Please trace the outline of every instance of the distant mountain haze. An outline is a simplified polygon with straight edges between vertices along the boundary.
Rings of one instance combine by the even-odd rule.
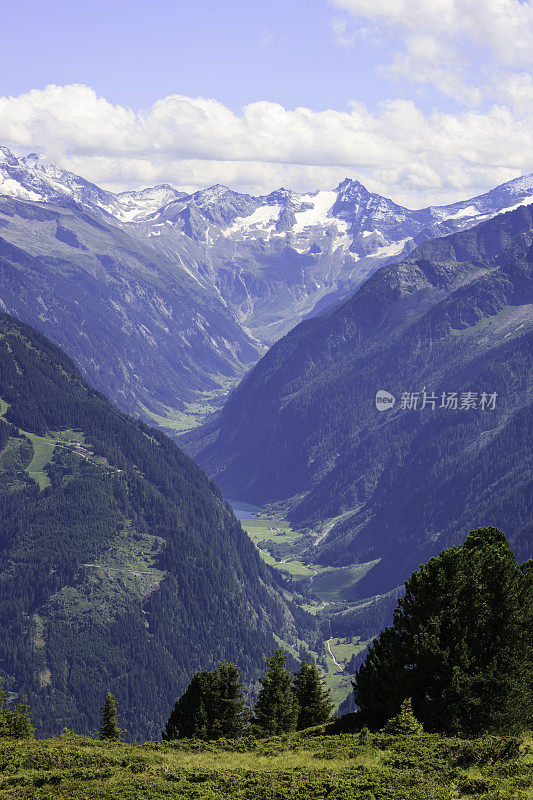
[[[401,259],[423,241],[467,227],[533,198],[533,176],[516,179],[479,197],[451,205],[412,211],[367,191],[360,182],[346,179],[334,190],[301,194],[284,189],[256,198],[218,185],[188,195],[168,185],[113,194],[33,154],[19,158],[5,148],[0,148],[0,307],[42,330],[73,357],[88,379],[122,408],[150,419],[166,418],[172,410],[185,410],[210,398],[217,404],[271,345],[302,320],[323,311],[346,298],[381,265]]]

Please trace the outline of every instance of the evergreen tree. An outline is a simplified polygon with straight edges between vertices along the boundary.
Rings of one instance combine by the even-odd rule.
[[[178,699],[167,723],[163,736],[164,741],[180,738],[217,739],[222,737],[237,738],[243,735],[249,718],[249,713],[245,705],[244,692],[240,679],[239,669],[232,663],[221,662],[214,670],[197,673],[192,679],[185,693]]]
[[[314,660],[308,661],[304,658],[294,680],[294,690],[298,708],[297,729],[299,730],[326,722],[330,719],[334,707],[329,690],[325,685],[325,679],[321,676]]]
[[[99,738],[103,740],[120,741],[126,731],[121,730],[118,725],[116,702],[115,697],[108,691],[105,701],[104,706],[100,709],[102,713],[102,725],[99,731]]]
[[[245,703],[244,690],[240,678],[240,672],[236,664],[222,662],[215,671],[214,694],[211,713],[210,738],[238,738],[244,734],[245,728],[249,721],[250,714]]]
[[[400,712],[388,721],[384,729],[386,733],[397,735],[407,735],[411,736],[423,733],[423,726],[416,718],[413,712],[412,707],[411,698],[406,698],[401,705]]]
[[[29,709],[26,698],[24,697],[12,707],[7,707],[7,693],[3,690],[0,678],[0,738],[7,738],[20,739],[33,738],[34,731],[29,714]]]
[[[477,735],[488,731],[510,732],[526,727],[531,719],[531,587],[532,583],[530,566],[520,569],[503,533],[493,526],[472,531],[462,546],[447,549],[424,565],[407,580],[405,595],[395,610],[393,626],[384,630],[370,649],[366,660],[357,673],[354,685],[355,700],[369,725],[380,727],[397,712],[405,697],[411,697],[416,715],[428,730],[467,735]]]
[[[295,730],[298,716],[298,707],[293,686],[293,679],[291,673],[285,668],[286,656],[279,647],[267,661],[268,670],[261,682],[261,688],[255,708],[255,717],[254,721],[259,730],[266,735],[277,735]]]

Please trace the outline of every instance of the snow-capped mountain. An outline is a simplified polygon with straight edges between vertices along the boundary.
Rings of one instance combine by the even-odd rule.
[[[0,270],[5,266],[4,286],[0,286],[0,306],[36,325],[71,353],[97,386],[109,385],[109,374],[116,375],[113,399],[129,410],[147,403],[147,392],[136,388],[149,386],[149,395],[171,408],[179,408],[223,381],[225,390],[273,343],[306,317],[313,316],[350,296],[369,275],[383,264],[400,260],[423,241],[464,229],[505,210],[533,202],[533,175],[515,179],[480,196],[447,206],[410,210],[368,190],[358,181],[347,179],[334,189],[302,194],[283,188],[258,198],[218,185],[188,194],[166,185],[114,194],[34,154],[19,157],[0,147]],[[138,337],[135,354],[121,362],[111,343],[126,331]],[[106,336],[93,325],[99,302],[114,309],[101,319],[110,326]],[[70,347],[65,333],[76,317],[76,342]],[[157,351],[166,353],[172,365],[159,368]],[[35,274],[15,268],[14,264],[34,264]],[[128,396],[121,396],[123,376],[127,374]],[[47,273],[41,286],[40,268]],[[199,343],[205,350],[200,363]],[[159,392],[158,381],[166,384]]]
[[[39,202],[58,202],[62,204],[70,202],[108,213],[121,221],[141,220],[166,204],[183,196],[183,193],[166,184],[137,191],[127,191],[117,194],[104,190],[83,178],[46,161],[43,156],[34,153],[19,158],[15,156],[5,147],[0,147],[0,193],[20,199]]]
[[[407,209],[382,196],[369,192],[360,182],[346,179],[334,190],[300,194],[283,188],[261,198],[240,194],[222,186],[215,186],[175,200],[144,220],[143,235],[159,238],[158,246],[172,254],[178,247],[186,252],[190,269],[202,284],[211,283],[247,329],[264,343],[271,343],[285,333],[304,317],[315,314],[347,296],[381,265],[405,257],[421,242],[469,227],[496,214],[533,201],[533,174],[502,185],[484,195],[448,206],[438,206],[417,210]]]

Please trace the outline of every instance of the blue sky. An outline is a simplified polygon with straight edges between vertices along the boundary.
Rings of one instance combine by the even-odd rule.
[[[140,109],[169,94],[175,93],[215,98],[235,110],[257,99],[275,101],[287,107],[303,105],[312,108],[345,108],[348,101],[355,98],[372,105],[389,94],[389,83],[375,74],[380,54],[370,42],[361,40],[356,48],[339,47],[331,25],[335,12],[322,0],[271,0],[267,3],[243,0],[182,2],[123,0],[92,0],[88,3],[20,1],[6,6],[2,14],[3,63],[16,65],[16,69],[4,69],[0,77],[0,93],[17,94],[52,83],[85,83],[112,102]]]
[[[340,0],[241,1],[97,0],[82,4],[60,0],[21,0],[2,9],[2,68],[0,72],[0,140],[17,152],[38,151],[112,190],[167,181],[188,189],[219,182],[257,194],[284,184],[305,191],[334,185],[347,175],[359,178],[372,189],[412,206],[460,199],[533,169],[533,81],[531,76],[533,45],[533,0]]]

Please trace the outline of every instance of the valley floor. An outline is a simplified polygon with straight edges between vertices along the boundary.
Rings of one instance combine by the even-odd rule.
[[[360,734],[324,735],[324,727],[268,739],[209,742],[185,740],[165,744],[151,743],[140,745],[100,742],[66,732],[60,738],[19,742],[0,741],[0,799],[5,800],[161,800],[166,797],[193,800],[365,800],[525,800],[532,797],[530,740],[518,750],[518,740],[489,737],[476,741],[445,738],[435,735],[405,737],[380,734]]]
[[[326,536],[338,518],[325,523],[317,532],[304,532],[292,529],[290,523],[281,516],[265,513],[258,507],[235,500],[229,500],[237,517],[255,545],[264,561],[281,572],[287,580],[291,600],[295,601],[305,610],[325,620],[334,612],[345,611],[352,607],[353,587],[376,562],[337,568],[324,566],[313,563],[312,556],[315,544]],[[308,651],[322,670],[336,707],[340,706],[352,691],[351,682],[353,675],[344,671],[353,656],[362,652],[372,640],[363,640],[358,636],[334,636],[324,641],[324,652],[320,654],[312,650]],[[279,640],[284,649],[299,657],[299,653],[287,642]],[[306,648],[306,644],[302,641],[300,645]]]

